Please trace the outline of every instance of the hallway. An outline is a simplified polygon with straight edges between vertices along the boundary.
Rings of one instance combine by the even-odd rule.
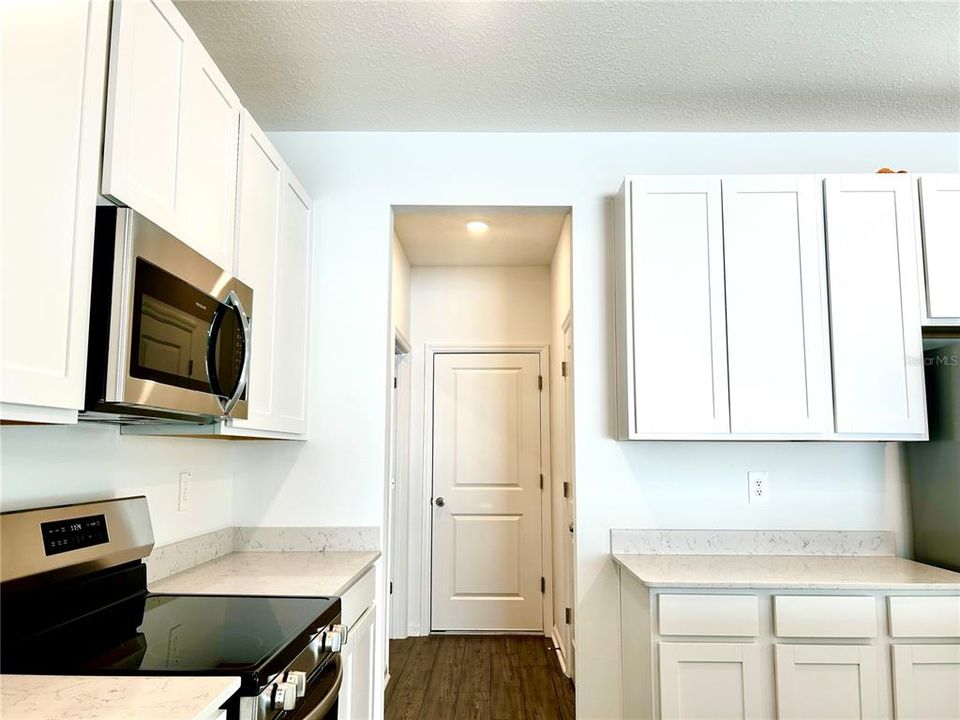
[[[543,637],[525,636],[451,636],[410,637],[390,642],[390,666],[392,677],[386,691],[386,720],[524,720],[528,718],[574,720],[574,685],[561,671],[551,640]]]

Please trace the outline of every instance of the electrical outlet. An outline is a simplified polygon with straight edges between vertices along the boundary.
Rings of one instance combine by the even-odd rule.
[[[750,503],[764,503],[769,501],[771,489],[770,486],[770,475],[766,472],[761,472],[753,471],[748,473],[748,494]]]
[[[179,478],[178,512],[183,512],[187,511],[189,505],[191,494],[192,474],[188,472],[181,472]]]

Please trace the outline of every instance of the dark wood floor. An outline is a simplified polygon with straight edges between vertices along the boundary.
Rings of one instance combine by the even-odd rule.
[[[562,674],[551,640],[541,637],[519,636],[455,636],[443,635],[390,641],[390,665],[391,679],[386,690],[386,720],[478,720],[575,719],[573,683]]]

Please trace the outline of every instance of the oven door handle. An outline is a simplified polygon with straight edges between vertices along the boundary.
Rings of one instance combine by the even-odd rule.
[[[312,708],[308,709],[305,714],[301,716],[298,713],[298,720],[325,720],[326,716],[337,701],[341,689],[343,678],[343,666],[340,654],[334,654],[333,659],[336,674],[332,686],[325,696]]]

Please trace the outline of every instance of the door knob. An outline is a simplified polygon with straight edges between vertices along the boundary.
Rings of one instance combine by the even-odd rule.
[[[436,505],[439,507],[443,507],[445,504],[445,500],[442,496],[438,496],[435,500]]]

